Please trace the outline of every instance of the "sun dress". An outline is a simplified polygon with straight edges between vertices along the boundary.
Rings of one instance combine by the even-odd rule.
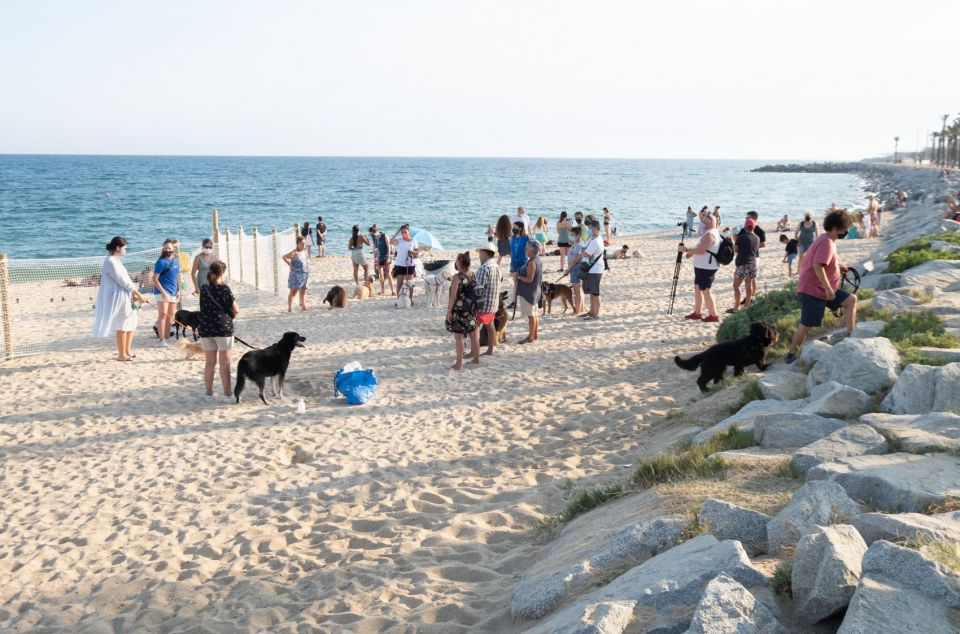
[[[445,327],[450,332],[464,334],[472,333],[477,328],[476,314],[466,309],[465,295],[467,284],[472,280],[472,276],[469,277],[462,273],[457,273],[459,281],[451,318],[445,321]]]
[[[288,288],[296,290],[307,288],[309,269],[309,263],[304,252],[298,252],[294,253],[294,257],[291,261],[290,266],[290,272],[288,278]]]
[[[108,337],[119,331],[130,332],[136,329],[138,321],[138,311],[132,307],[132,292],[136,289],[126,269],[115,256],[108,256],[104,259],[96,303],[92,331],[93,337],[98,338]]]

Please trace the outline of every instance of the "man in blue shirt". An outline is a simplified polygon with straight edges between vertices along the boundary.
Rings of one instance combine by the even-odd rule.
[[[158,328],[157,332],[161,346],[167,346],[170,328],[173,323],[179,299],[180,285],[180,267],[176,252],[175,240],[167,239],[163,244],[160,257],[155,264],[152,279],[154,286],[155,300],[159,315]]]

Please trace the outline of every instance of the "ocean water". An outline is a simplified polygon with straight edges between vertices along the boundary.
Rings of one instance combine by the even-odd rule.
[[[222,157],[0,155],[0,252],[14,258],[102,255],[104,245],[114,234],[127,237],[131,251],[157,247],[166,236],[194,242],[211,233],[211,209],[219,209],[221,227],[269,230],[323,217],[328,226],[329,252],[345,252],[351,226],[357,224],[364,230],[375,222],[391,234],[404,221],[431,231],[449,248],[472,247],[484,242],[487,224],[523,205],[533,219],[543,214],[553,226],[561,210],[596,213],[606,205],[614,214],[613,225],[623,233],[663,229],[683,219],[686,206],[720,205],[725,222],[742,219],[744,212],[756,209],[767,222],[786,214],[797,219],[807,208],[821,212],[833,202],[846,207],[862,202],[861,183],[853,174],[757,174],[748,172],[765,161],[563,159]]]

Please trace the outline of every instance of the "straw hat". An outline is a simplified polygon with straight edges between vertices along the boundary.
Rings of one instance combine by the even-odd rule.
[[[476,249],[478,251],[486,251],[495,256],[497,252],[495,248],[490,242],[481,246]]]

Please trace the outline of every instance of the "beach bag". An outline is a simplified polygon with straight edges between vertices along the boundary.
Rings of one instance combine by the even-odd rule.
[[[475,280],[465,283],[463,290],[464,313],[468,314],[476,314],[481,305],[485,294],[485,286],[478,284]]]
[[[602,251],[599,255],[588,262],[581,261],[579,265],[579,278],[582,280],[586,279],[586,277],[589,273],[590,270],[600,257],[604,255],[606,251]]]
[[[365,403],[374,397],[378,386],[378,381],[372,369],[362,369],[350,371],[345,367],[337,371],[334,380],[334,397],[343,394],[349,404],[358,405]]]
[[[734,245],[732,239],[728,237],[722,237],[721,240],[720,245],[716,253],[707,251],[720,265],[728,265],[733,261],[735,256]]]

